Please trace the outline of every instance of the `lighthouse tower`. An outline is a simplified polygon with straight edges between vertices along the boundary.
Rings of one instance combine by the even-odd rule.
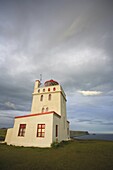
[[[43,86],[42,86],[39,80],[35,80],[34,90],[32,94],[33,98],[32,99],[31,113],[27,115],[15,117],[15,121],[14,128],[10,129],[8,129],[7,135],[5,141],[8,144],[12,144],[18,146],[29,146],[46,147],[50,147],[52,142],[60,142],[63,140],[68,140],[69,138],[69,122],[67,121],[66,104],[66,96],[61,86],[57,81],[51,80],[46,81]]]

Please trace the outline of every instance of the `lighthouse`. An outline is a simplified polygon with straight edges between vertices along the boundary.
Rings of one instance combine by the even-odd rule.
[[[24,146],[28,147],[32,146],[37,147],[50,147],[53,142],[60,142],[63,140],[69,140],[69,121],[67,121],[66,102],[66,95],[63,89],[60,84],[56,81],[51,79],[52,80],[48,80],[42,85],[39,80],[35,80],[34,90],[32,94],[32,98],[31,113],[28,114],[23,116],[19,116],[15,117],[14,126],[13,128],[9,129],[8,129],[5,141],[8,145],[13,144],[11,145],[20,146]]]

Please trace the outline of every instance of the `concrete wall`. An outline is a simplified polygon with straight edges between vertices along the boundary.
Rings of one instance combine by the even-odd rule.
[[[11,129],[7,129],[6,138],[5,136],[5,141],[6,143],[10,143],[12,139],[13,132],[13,128],[9,128]]]
[[[69,124],[67,121],[64,128],[63,120],[64,121],[62,117],[60,119],[56,116],[54,114],[53,120],[54,124],[53,122],[53,142],[61,142],[63,140],[69,140],[70,139],[69,128]],[[58,125],[58,136],[56,139],[56,125]]]
[[[61,118],[58,117],[54,115],[53,120],[54,124],[53,122],[53,142],[60,142],[61,140]],[[56,137],[56,125],[58,125],[58,137]]]
[[[7,132],[5,143],[6,141],[9,146],[11,144],[17,146],[28,146],[45,147],[50,147],[50,146],[52,142],[52,136],[53,118],[53,114],[47,114],[49,115],[34,116],[22,118],[19,118],[15,119],[15,125],[14,123],[13,133],[11,133],[11,130],[8,130],[8,134]],[[37,125],[40,124],[45,124],[45,137],[37,137]],[[24,137],[18,136],[19,128],[20,124],[26,124],[25,136]]]

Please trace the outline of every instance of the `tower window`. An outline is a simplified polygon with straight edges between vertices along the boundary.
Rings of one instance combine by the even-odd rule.
[[[44,108],[42,108],[42,114],[44,112]]]
[[[44,137],[45,135],[45,124],[38,124],[37,129],[37,137]]]
[[[40,88],[38,91],[39,94],[40,90]]]
[[[51,100],[51,94],[49,94],[48,99],[49,100]]]
[[[49,108],[48,110],[48,106],[46,109],[46,112],[48,112]]]
[[[50,91],[50,88],[48,88],[48,91]]]
[[[45,92],[45,89],[43,89],[43,92]]]
[[[18,135],[19,136],[20,136],[24,137],[25,135],[26,124],[20,124]]]
[[[41,101],[43,101],[43,95],[41,95],[40,100]]]
[[[56,88],[54,86],[53,91],[56,91]]]

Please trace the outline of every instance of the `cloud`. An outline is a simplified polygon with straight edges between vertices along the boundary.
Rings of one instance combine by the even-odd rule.
[[[79,90],[78,92],[85,96],[93,96],[102,94],[102,92],[100,91],[83,91]]]
[[[9,102],[5,102],[5,106],[9,108],[10,109],[16,109],[15,104],[8,101]]]
[[[10,109],[11,110],[0,110],[0,128],[4,127],[8,128],[6,127],[13,127],[14,122],[14,118],[18,115],[19,116],[28,114],[28,112],[14,110]]]
[[[110,120],[108,121],[104,119],[91,119],[87,120],[80,118],[82,119],[78,119],[74,118],[72,119],[70,119],[71,125],[70,123],[70,128],[74,130],[76,129],[77,130],[81,130],[85,131],[85,130],[89,132],[90,133],[95,132],[100,133],[105,132],[103,133],[108,133],[112,132],[113,124],[113,122]]]

